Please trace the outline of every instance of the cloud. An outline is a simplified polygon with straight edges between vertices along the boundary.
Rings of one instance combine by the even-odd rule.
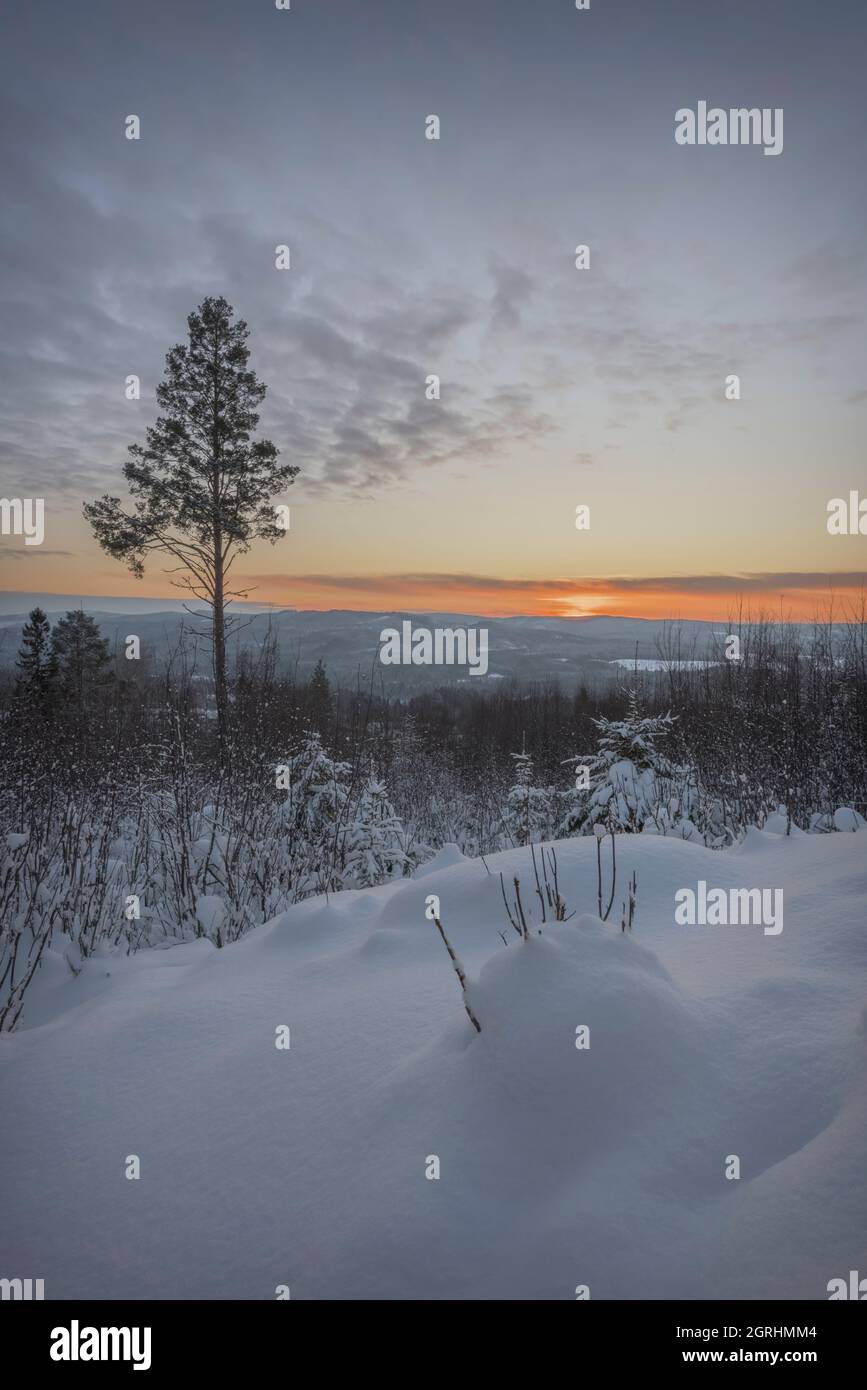
[[[785,595],[786,613],[806,622],[834,596],[843,605],[855,603],[867,587],[867,572],[774,572],[736,574],[527,578],[484,575],[468,572],[421,572],[336,574],[327,572],[299,575],[259,575],[245,578],[263,603],[288,604],[297,608],[443,612],[495,616],[551,616],[610,615],[661,617],[725,618],[742,601],[759,613],[766,610],[778,613],[781,596]]]
[[[493,590],[523,590],[527,592],[669,592],[676,589],[706,593],[727,593],[787,589],[812,589],[823,586],[854,587],[867,583],[867,571],[839,572],[817,572],[761,572],[742,574],[677,575],[632,577],[614,576],[526,579],[462,573],[430,572],[376,573],[346,575],[322,573],[280,577],[282,581],[295,587],[324,586],[364,590],[388,588],[397,590],[427,587]],[[274,576],[261,575],[254,578],[260,583],[273,582]]]
[[[531,297],[535,287],[535,280],[523,270],[515,266],[496,261],[491,264],[491,274],[495,283],[495,291],[491,301],[489,326],[492,333],[498,333],[519,329],[522,323],[521,310]]]
[[[33,560],[48,557],[72,557],[74,553],[66,550],[47,549],[41,546],[26,546],[22,543],[21,548],[0,547],[0,561],[7,559],[17,560],[26,559]]]
[[[252,365],[269,387],[260,428],[301,471],[294,494],[324,510],[338,502],[414,487],[445,506],[478,506],[481,482],[514,493],[517,513],[528,474],[540,489],[604,458],[606,437],[671,495],[692,493],[727,442],[720,434],[724,376],[744,372],[745,409],[726,413],[725,429],[742,431],[724,457],[731,497],[743,497],[763,470],[786,467],[796,481],[826,453],[847,469],[854,432],[828,429],[843,397],[856,407],[866,399],[860,288],[865,264],[856,239],[858,189],[849,175],[858,140],[857,83],[814,79],[801,95],[807,140],[787,146],[785,179],[751,158],[683,163],[670,135],[671,92],[683,73],[683,53],[637,2],[623,41],[586,53],[562,7],[450,1],[420,25],[406,4],[308,6],[296,19],[216,0],[203,24],[190,7],[154,0],[156,22],[142,25],[135,6],[55,6],[47,27],[37,6],[16,6],[0,97],[4,171],[0,472],[10,494],[38,492],[57,504],[122,489],[126,448],[152,424],[166,350],[184,338],[186,314],[207,294],[224,293],[251,326]],[[575,594],[632,601],[662,582],[685,594],[690,578],[504,582],[464,575],[465,592],[505,603],[570,604]],[[743,80],[743,52],[765,53],[768,29],[758,7],[707,55],[698,30],[682,41],[715,82]],[[675,534],[659,535],[653,565],[728,565],[724,536],[687,559]],[[763,583],[808,593],[789,577],[693,576],[702,594],[760,591]],[[391,496],[368,531],[366,564],[382,568],[397,508]],[[815,6],[791,38],[807,72],[824,22]],[[423,140],[421,114],[442,102],[444,139],[434,148]],[[790,564],[822,563],[820,544],[793,532]],[[545,534],[527,536],[521,560],[537,571],[548,563]],[[597,468],[600,495],[635,486],[635,474]],[[130,109],[143,115],[142,141],[124,141],[121,120]],[[852,42],[834,60],[856,79],[859,47]],[[437,475],[463,472],[471,487],[436,489]],[[592,245],[591,271],[575,270],[573,246]],[[124,376],[141,376],[142,401],[124,400]],[[292,271],[274,269],[274,247],[291,245]],[[439,564],[434,533],[416,563]],[[425,400],[425,379],[440,376],[441,400]],[[817,187],[825,190],[818,246],[814,213]],[[469,542],[453,563],[474,564]],[[762,539],[745,561],[763,563]]]

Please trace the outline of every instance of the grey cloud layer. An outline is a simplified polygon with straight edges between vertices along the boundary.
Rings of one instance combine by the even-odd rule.
[[[70,6],[50,1],[12,16],[2,100],[4,180],[0,459],[4,488],[75,500],[118,485],[126,447],[154,417],[153,393],[167,349],[183,337],[186,314],[205,293],[224,293],[251,325],[254,364],[270,387],[262,427],[304,471],[297,486],[320,499],[346,491],[355,495],[550,448],[591,466],[629,430],[694,435],[698,445],[727,372],[751,368],[785,381],[793,355],[828,372],[814,391],[857,406],[863,398],[863,256],[853,232],[864,200],[850,176],[864,11],[847,3],[723,7],[696,30],[693,0],[594,7],[591,30],[569,5],[528,5],[516,0],[420,5],[342,0],[285,13],[216,0],[129,7],[89,0]],[[746,150],[687,165],[669,130],[675,108],[705,94],[728,103],[761,92],[761,105],[788,105],[786,154],[779,161],[749,161]],[[422,140],[422,120],[432,110],[444,118],[440,145]],[[592,271],[576,272],[571,251],[578,241],[592,244]],[[142,116],[142,141],[123,140],[123,118],[131,111]],[[274,246],[291,244],[293,270],[273,269]],[[141,403],[123,400],[126,374],[142,377]],[[425,401],[424,378],[442,376],[442,401]],[[820,233],[809,226],[821,184]],[[708,90],[683,90],[687,71]]]

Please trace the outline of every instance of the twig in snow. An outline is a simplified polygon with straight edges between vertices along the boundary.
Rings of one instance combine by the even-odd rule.
[[[434,921],[448,952],[459,981],[462,990],[465,1010],[477,1033],[481,1033],[481,1025],[471,1009],[467,995],[465,975],[460,961],[453,949],[444,931],[439,917],[434,917]]]

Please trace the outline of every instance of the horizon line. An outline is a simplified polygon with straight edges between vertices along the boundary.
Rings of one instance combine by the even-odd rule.
[[[484,621],[535,620],[586,622],[595,619],[640,622],[668,622],[711,623],[730,620],[733,609],[739,610],[741,620],[761,622],[780,621],[782,610],[778,603],[785,595],[770,596],[754,592],[746,595],[730,594],[726,612],[650,612],[595,610],[591,608],[572,612],[509,609],[497,612],[485,612],[463,607],[437,608],[430,605],[321,605],[299,606],[239,599],[230,601],[228,608],[250,617],[265,615],[354,614],[360,616],[393,615],[458,617]],[[186,615],[192,617],[207,617],[208,605],[201,599],[199,608],[187,607],[185,601],[166,596],[101,594],[66,594],[44,591],[0,589],[0,621],[25,615],[35,607],[49,607],[49,611],[74,611],[79,608],[98,610],[100,603],[111,603],[113,608],[102,610],[113,616],[131,616]],[[832,591],[821,596],[825,610],[837,599],[842,607],[847,595]],[[803,624],[818,621],[815,610],[810,616],[787,614],[784,621]],[[7,602],[19,596],[26,601],[19,607],[10,607]]]

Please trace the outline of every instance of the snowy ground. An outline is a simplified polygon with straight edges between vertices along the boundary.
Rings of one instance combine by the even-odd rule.
[[[620,887],[635,868],[640,905],[632,937],[619,933],[620,890],[609,926],[580,916],[595,909],[595,843],[587,838],[557,844],[562,890],[580,917],[522,943],[505,921],[498,872],[521,875],[526,903],[532,898],[525,850],[470,862],[447,848],[412,881],[306,901],[225,951],[201,943],[93,960],[75,981],[57,955],[47,959],[20,1033],[0,1038],[3,1139],[0,1174],[7,1216],[0,1234],[0,1276],[45,1278],[47,1298],[274,1298],[277,1285],[289,1284],[292,1298],[574,1298],[577,1285],[588,1284],[592,1298],[826,1298],[828,1279],[867,1269],[867,925],[867,830],[787,838],[755,830],[737,850],[722,854],[670,838],[619,836]],[[783,887],[785,928],[675,926],[673,893],[700,880],[719,887]],[[482,1034],[471,1029],[445,948],[424,912],[428,894],[439,894],[443,923],[466,967]],[[577,1026],[590,1025],[590,1050],[575,1048]],[[741,1180],[724,1177],[729,1155],[740,1156]],[[290,1050],[274,1047],[279,1025],[291,1027]],[[125,1178],[126,1157],[141,1159],[141,1179]],[[440,1160],[439,1181],[424,1176],[431,1155]]]

